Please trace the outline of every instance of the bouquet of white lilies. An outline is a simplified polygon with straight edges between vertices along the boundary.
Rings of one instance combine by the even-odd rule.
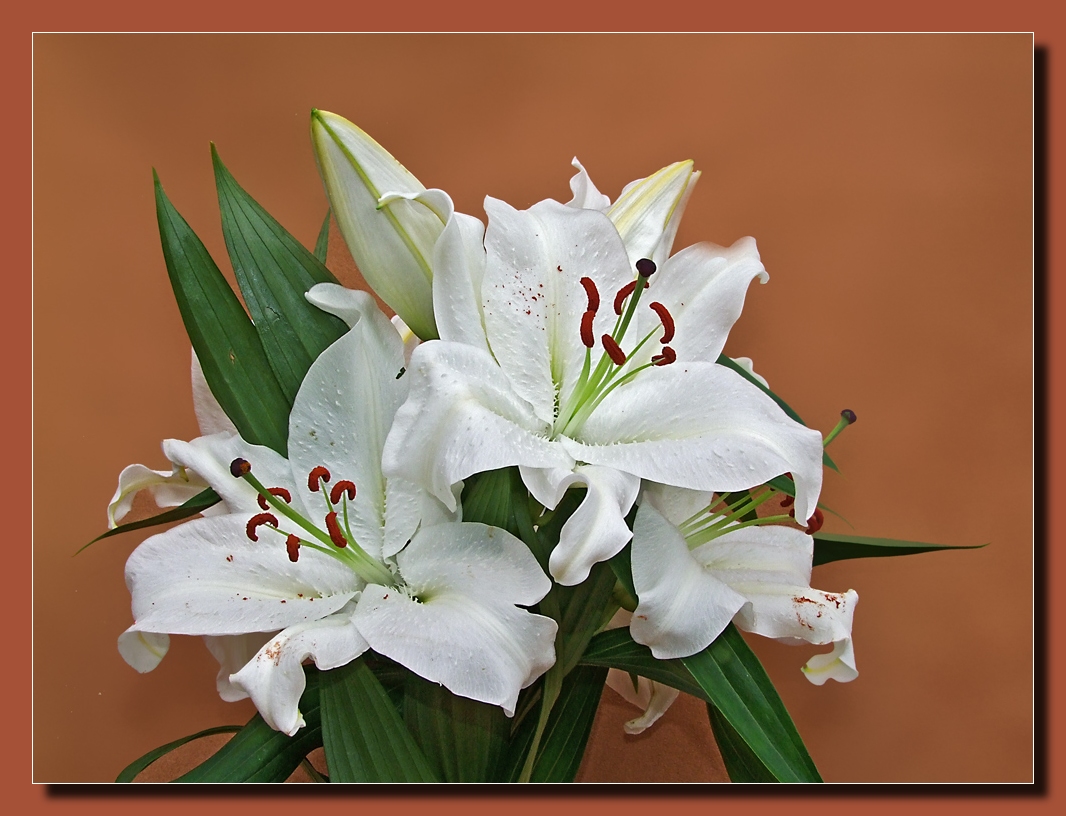
[[[223,231],[244,306],[156,180],[156,204],[164,258],[192,348],[192,390],[201,437],[162,442],[169,469],[130,465],[120,475],[105,535],[183,520],[137,546],[125,566],[135,622],[119,638],[119,653],[134,669],[147,673],[165,657],[171,635],[200,635],[220,665],[216,686],[224,700],[251,699],[259,713],[250,723],[188,736],[138,759],[118,778],[129,780],[169,749],[205,734],[229,729],[237,735],[181,781],[283,781],[302,763],[319,782],[573,781],[605,683],[647,709],[626,727],[634,734],[653,724],[682,690],[702,699],[733,781],[820,781],[820,777],[774,687],[737,630],[822,647],[802,669],[813,684],[857,677],[851,634],[858,594],[811,588],[811,566],[834,560],[945,549],[936,545],[824,534],[819,500],[827,444],[856,417],[847,409],[827,436],[807,427],[746,360],[721,353],[753,280],[769,280],[751,237],[725,247],[702,242],[671,255],[678,224],[698,178],[691,162],[678,162],[625,187],[613,204],[575,159],[570,202],[542,201],[524,211],[486,197],[487,223],[456,211],[444,190],[427,189],[368,135],[337,115],[313,110],[310,132],[333,218],[373,293],[396,314],[390,320],[370,293],[342,287],[326,266],[329,213],[313,253],[302,246],[238,185],[212,150]],[[122,524],[142,490],[164,512]],[[323,746],[326,769],[311,768],[305,757]]]

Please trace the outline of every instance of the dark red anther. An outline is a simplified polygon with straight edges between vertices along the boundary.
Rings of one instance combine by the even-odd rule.
[[[621,315],[625,301],[635,290],[636,280],[629,282],[620,289],[616,295],[614,301],[614,309],[617,315]]]
[[[582,277],[579,281],[584,288],[588,299],[587,311],[597,312],[600,304],[600,300],[597,288],[593,280],[587,277]]]
[[[659,341],[662,343],[668,343],[673,339],[675,331],[675,325],[672,316],[666,307],[662,303],[656,302],[649,303],[651,309],[656,312],[657,316],[659,317],[664,329],[664,334]]]
[[[614,338],[607,334],[604,334],[601,339],[604,349],[614,364],[620,366],[626,363],[626,356]]]
[[[346,492],[349,500],[354,500],[356,493],[356,488],[353,482],[346,480],[341,480],[332,487],[330,494],[330,499],[331,503],[336,504],[340,501],[341,495]]]
[[[251,472],[251,466],[249,462],[242,458],[236,458],[231,462],[230,469],[231,473],[234,477],[239,478]]]
[[[638,260],[635,265],[638,272],[642,277],[647,278],[656,272],[656,264],[650,259],[644,258]]]
[[[326,515],[325,520],[326,525],[330,538],[335,545],[340,548],[346,547],[348,542],[341,529],[338,521],[336,512],[331,512]]]
[[[580,330],[580,334],[582,342],[587,348],[592,348],[595,344],[595,340],[593,332],[593,322],[595,315],[595,311],[586,311],[582,317]]]
[[[793,496],[786,495],[781,502],[781,507],[791,507],[795,500]]]
[[[824,523],[824,516],[821,510],[816,508],[812,516],[808,522],[806,532],[808,535],[812,535],[820,530]]]
[[[270,494],[280,498],[287,503],[291,503],[291,492],[282,487],[273,487],[267,489]],[[257,497],[259,506],[265,511],[270,509],[270,508],[265,496],[260,493]]]
[[[312,492],[317,492],[320,487],[320,481],[329,482],[331,477],[329,472],[324,466],[317,466],[310,471],[308,478],[308,487]]]
[[[297,562],[299,557],[299,552],[301,541],[296,535],[291,534],[287,537],[286,544],[287,554],[291,562]]]
[[[263,524],[268,524],[276,528],[278,524],[278,520],[273,514],[267,513],[255,514],[247,523],[246,528],[246,534],[249,539],[253,541],[259,541],[258,537],[256,533],[256,528]]]
[[[670,346],[663,346],[660,354],[652,357],[652,361],[654,365],[661,366],[672,364],[676,361],[676,353]]]

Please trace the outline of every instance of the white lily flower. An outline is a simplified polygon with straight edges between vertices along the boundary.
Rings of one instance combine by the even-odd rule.
[[[476,218],[455,213],[451,199],[442,190],[427,189],[380,145],[357,126],[335,114],[315,109],[312,113],[311,132],[316,159],[335,218],[355,262],[370,286],[403,320],[418,338],[426,340],[439,336],[434,316],[432,284],[437,256],[436,244],[447,226],[456,222],[456,228],[481,233],[484,227]]]
[[[844,593],[827,593],[810,587],[813,537],[798,529],[777,524],[764,525],[736,520],[746,508],[726,510],[712,494],[648,484],[635,520],[632,553],[633,583],[639,600],[629,627],[634,640],[649,647],[656,658],[667,659],[689,656],[705,649],[732,620],[741,629],[775,639],[833,645],[833,652],[814,656],[803,669],[810,682],[820,685],[830,678],[844,683],[857,677],[851,637],[853,613],[859,596],[851,589]],[[724,509],[712,513],[716,504]]]
[[[789,419],[768,396],[735,372],[715,364],[753,278],[766,276],[752,239],[743,239],[728,248],[701,243],[672,256],[659,269],[646,257],[632,267],[629,248],[607,213],[544,201],[522,212],[488,197],[489,226],[482,247],[455,228],[446,260],[436,271],[434,290],[441,340],[420,345],[410,357],[411,395],[399,412],[384,451],[385,472],[417,482],[451,508],[451,486],[474,473],[518,464],[529,492],[542,504],[553,509],[571,484],[587,486],[587,498],[567,522],[548,566],[560,584],[580,584],[593,564],[617,553],[632,536],[624,521],[643,479],[699,490],[741,490],[791,471],[797,484],[797,517],[806,518],[814,511],[821,482],[821,435]],[[622,209],[634,247],[660,252],[692,179],[683,162],[637,183],[628,199],[643,201],[643,211]],[[574,200],[595,200],[595,194],[577,183]],[[673,198],[655,194],[664,185],[674,190]],[[464,316],[446,323],[443,314]]]
[[[537,603],[551,586],[527,547],[502,529],[454,521],[456,516],[414,484],[382,476],[379,456],[396,410],[407,394],[402,339],[366,293],[348,292],[339,307],[355,327],[321,354],[308,371],[290,414],[289,459],[227,431],[186,442],[166,441],[167,458],[196,472],[223,497],[228,514],[191,521],[146,540],[129,558],[125,575],[133,599],[134,625],[120,637],[120,652],[139,671],[151,670],[165,652],[166,634],[194,634],[228,639],[207,641],[224,668],[243,657],[255,637],[262,647],[219,687],[224,696],[249,695],[269,725],[291,735],[304,724],[297,707],[305,684],[302,662],[309,657],[323,670],[345,665],[370,647],[459,695],[502,706],[511,716],[519,691],[554,664],[555,621],[517,608]]]

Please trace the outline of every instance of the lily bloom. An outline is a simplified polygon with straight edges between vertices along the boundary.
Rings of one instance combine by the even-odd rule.
[[[165,447],[172,461],[195,472],[224,498],[226,514],[191,521],[146,540],[131,556],[125,570],[136,622],[120,638],[120,652],[136,668],[146,672],[161,660],[166,634],[191,634],[222,638],[250,634],[261,646],[251,657],[233,640],[209,640],[220,661],[247,660],[228,680],[233,688],[250,696],[269,725],[291,735],[304,724],[297,705],[305,684],[302,662],[310,657],[323,670],[345,665],[370,647],[461,696],[499,705],[511,716],[519,691],[554,664],[555,621],[520,609],[539,602],[551,585],[527,547],[502,529],[456,521],[457,516],[411,482],[382,476],[379,457],[396,410],[406,397],[409,379],[403,376],[403,340],[365,292],[344,292],[332,300],[327,288],[325,299],[353,328],[320,355],[308,371],[290,414],[288,460],[268,448],[249,444],[230,431],[183,443],[170,439]]]

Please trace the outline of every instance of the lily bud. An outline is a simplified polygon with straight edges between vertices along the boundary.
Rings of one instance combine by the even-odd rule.
[[[451,214],[451,202],[441,191],[429,191],[390,154],[357,126],[335,114],[312,109],[311,136],[317,163],[336,222],[359,269],[369,285],[404,321],[421,340],[436,339],[438,335],[433,313],[432,290],[432,268],[433,248]]]
[[[700,174],[693,171],[693,162],[689,160],[671,164],[648,177],[630,183],[623,189],[616,202],[606,212],[623,239],[631,262],[644,258],[652,259],[660,268],[668,257],[686,204]]]

